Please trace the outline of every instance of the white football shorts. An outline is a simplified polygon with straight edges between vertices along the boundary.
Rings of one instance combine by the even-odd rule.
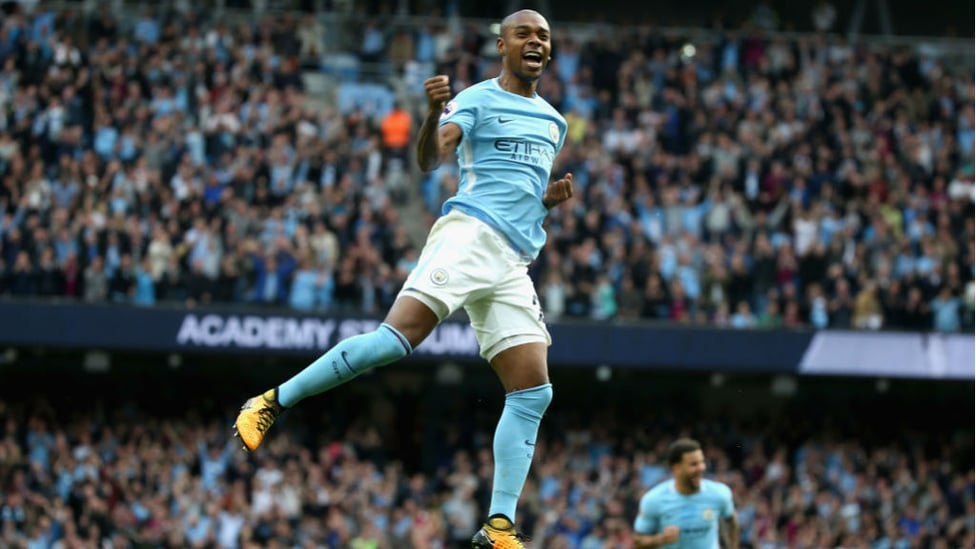
[[[528,273],[529,260],[519,255],[502,234],[480,220],[453,209],[436,221],[429,234],[416,266],[409,275],[400,294],[417,299],[429,307],[441,321],[463,307],[467,313],[479,343],[481,356],[490,362],[500,352],[519,345],[536,342],[551,344],[551,337],[545,325],[541,306]]]

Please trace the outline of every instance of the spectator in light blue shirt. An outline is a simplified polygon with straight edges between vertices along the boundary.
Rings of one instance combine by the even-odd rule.
[[[666,236],[658,249],[660,262],[659,271],[664,280],[670,281],[678,267],[677,252],[673,240],[670,236]]]
[[[316,273],[313,269],[307,268],[302,268],[296,271],[290,287],[289,298],[289,305],[294,309],[299,311],[308,312],[313,311],[316,305],[315,300],[315,293]]]
[[[52,185],[52,192],[56,206],[66,208],[70,206],[79,192],[79,185],[75,180],[69,179],[67,174],[62,173],[61,177],[55,180]]]
[[[63,266],[70,255],[78,255],[78,246],[77,242],[68,229],[62,228],[58,233],[53,243],[55,253],[55,257],[58,264]]]
[[[200,466],[200,477],[204,488],[208,490],[217,490],[219,487],[219,480],[229,467],[232,453],[239,448],[232,439],[227,441],[223,446],[215,443],[209,443],[203,440],[199,441],[197,447]]]
[[[699,279],[698,270],[694,267],[691,255],[683,253],[679,260],[679,266],[676,273],[689,298],[693,300],[698,298],[701,289]]]
[[[744,301],[740,301],[737,306],[736,311],[731,318],[731,327],[739,329],[753,328],[757,325],[757,320],[755,316],[752,312],[748,302]]]
[[[555,56],[558,63],[558,72],[563,81],[567,82],[573,79],[578,74],[580,63],[580,55],[575,43],[571,41],[567,41],[557,52]]]
[[[136,270],[135,291],[133,298],[133,303],[137,305],[152,306],[155,302],[155,283],[152,278],[150,261],[147,256]]]
[[[172,96],[171,90],[167,87],[161,87],[151,102],[150,107],[157,117],[172,114],[176,108],[176,102]]]
[[[333,278],[323,269],[314,269],[307,260],[302,260],[300,268],[296,271],[290,288],[289,303],[293,308],[302,311],[321,310],[327,308],[331,302],[332,291],[334,286]]]
[[[432,26],[426,26],[418,31],[416,36],[415,55],[416,61],[423,63],[433,62],[435,58],[434,32]]]
[[[142,19],[135,25],[133,35],[136,41],[148,44],[156,44],[160,36],[160,23],[153,18],[151,8],[146,7],[144,11]]]
[[[386,46],[384,34],[375,21],[369,21],[363,33],[361,48],[361,59],[365,62],[378,62]]]
[[[184,524],[184,528],[186,540],[192,547],[205,546],[207,539],[213,534],[212,529],[212,521],[210,517],[204,514],[197,512],[189,514]]]
[[[106,115],[95,130],[94,143],[93,147],[95,151],[104,161],[114,157],[114,151],[119,135],[118,129],[112,125],[111,118]]]
[[[950,288],[944,287],[937,296],[931,303],[931,308],[933,315],[933,327],[935,331],[944,332],[955,332],[960,330],[960,312],[961,301],[958,297],[953,296]]]

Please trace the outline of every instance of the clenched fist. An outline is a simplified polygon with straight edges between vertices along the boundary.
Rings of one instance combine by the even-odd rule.
[[[573,196],[573,175],[567,172],[564,177],[558,180],[550,182],[542,198],[543,204],[548,210],[567,200]]]
[[[451,96],[451,89],[448,76],[444,75],[437,75],[426,80],[424,84],[426,93],[428,100],[428,106],[430,111],[439,115],[443,110],[447,101]]]
[[[673,544],[677,542],[680,536],[680,530],[677,526],[672,525],[665,527],[661,535],[661,541],[665,544]]]

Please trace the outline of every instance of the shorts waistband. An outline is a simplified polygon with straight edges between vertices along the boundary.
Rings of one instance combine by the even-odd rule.
[[[521,249],[517,245],[492,223],[491,219],[476,210],[470,210],[466,208],[462,208],[455,205],[448,211],[446,215],[451,215],[455,214],[471,218],[485,225],[503,240],[516,254],[522,260],[528,262],[532,262],[532,256]]]

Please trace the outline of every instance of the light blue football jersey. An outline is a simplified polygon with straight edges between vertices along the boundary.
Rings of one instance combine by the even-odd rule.
[[[565,142],[566,120],[548,102],[537,94],[531,98],[512,93],[502,89],[496,77],[464,89],[448,102],[440,119],[440,124],[453,123],[459,126],[463,134],[457,149],[460,176],[458,193],[443,203],[442,215],[454,209],[479,219],[504,234],[519,253],[534,259],[544,245],[546,237],[542,222],[547,212],[541,201],[548,183],[554,160]]]
[[[724,483],[702,479],[700,489],[696,494],[686,495],[679,493],[672,478],[658,484],[647,492],[641,499],[638,514],[634,524],[634,531],[643,534],[659,534],[668,526],[677,526],[680,530],[678,542],[664,547],[679,549],[719,549],[719,519],[727,519],[735,513],[731,489]]]

